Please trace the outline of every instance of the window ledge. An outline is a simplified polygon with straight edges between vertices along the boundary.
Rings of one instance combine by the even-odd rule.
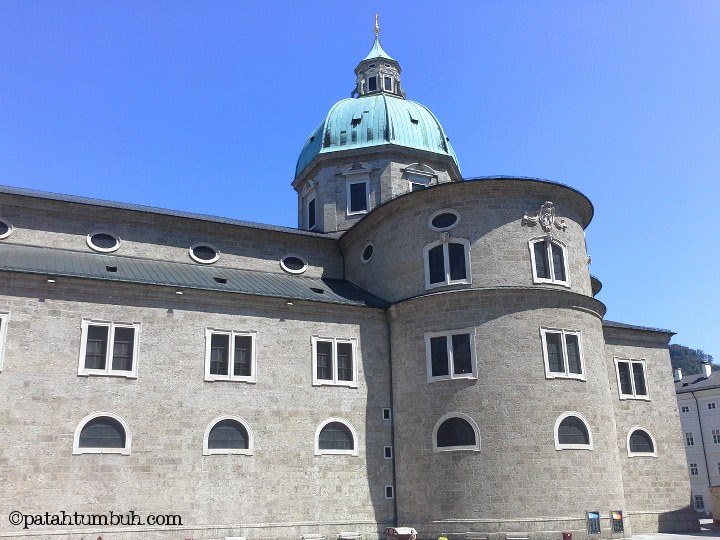
[[[453,447],[433,447],[433,453],[437,453],[454,452],[462,451],[481,452],[480,448],[473,446],[457,446]]]
[[[203,456],[216,455],[238,455],[253,456],[253,451],[246,449],[207,449],[203,451]]]
[[[111,377],[115,378],[138,379],[137,374],[133,373],[106,372],[104,371],[90,371],[86,370],[81,372],[78,372],[78,376],[87,377]]]
[[[551,372],[546,374],[546,379],[559,379],[576,380],[580,381],[587,382],[587,377],[583,374],[574,374],[570,375],[561,373],[555,373]]]
[[[256,379],[252,378],[241,378],[217,377],[208,377],[206,376],[204,380],[207,382],[229,382],[240,383],[255,384],[257,383]]]
[[[469,374],[467,375],[444,376],[432,377],[428,378],[428,383],[440,382],[443,381],[466,380],[478,380],[478,376],[473,374]]]
[[[625,401],[623,400],[643,401],[650,402],[651,400],[649,396],[642,396],[624,395],[620,394],[619,399]]]
[[[113,454],[130,455],[130,450],[126,448],[79,448],[73,451],[73,455],[90,454]]]
[[[353,388],[358,388],[358,383],[349,381],[345,382],[341,382],[325,381],[315,380],[312,385],[317,387],[318,386],[342,387]]]

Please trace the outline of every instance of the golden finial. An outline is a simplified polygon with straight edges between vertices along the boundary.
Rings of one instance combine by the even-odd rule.
[[[375,22],[374,31],[376,38],[379,37],[379,29],[380,31],[379,24],[379,15],[377,14],[375,14]]]

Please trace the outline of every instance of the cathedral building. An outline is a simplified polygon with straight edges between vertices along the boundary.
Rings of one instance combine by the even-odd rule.
[[[296,539],[312,535],[378,538],[388,526],[414,526],[420,538],[559,539],[562,530],[593,538],[696,529],[667,346],[673,332],[604,320],[605,306],[595,297],[602,285],[590,273],[584,232],[595,212],[590,200],[572,187],[546,180],[511,177],[464,178],[447,134],[429,108],[407,99],[399,63],[382,49],[377,34],[370,53],[355,67],[356,87],[352,97],[337,102],[302,146],[292,184],[298,196],[298,229],[8,187],[0,188],[0,472],[2,514],[23,513],[20,524],[3,518],[0,537],[138,539]],[[71,523],[72,512],[100,518]]]

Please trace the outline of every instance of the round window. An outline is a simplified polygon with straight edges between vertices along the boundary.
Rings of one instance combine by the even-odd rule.
[[[372,243],[368,243],[363,250],[361,256],[361,262],[364,264],[368,262],[372,258],[374,251],[374,247]]]
[[[208,244],[200,243],[192,246],[189,250],[190,257],[196,262],[204,264],[210,264],[216,262],[219,258],[220,254],[218,249],[213,246]]]
[[[3,239],[7,237],[12,233],[13,227],[6,221],[2,219],[0,219],[0,239]]]
[[[448,230],[456,226],[460,220],[460,216],[455,210],[449,209],[445,209],[434,213],[430,216],[429,223],[430,228],[436,231],[443,231]]]
[[[104,252],[113,252],[120,248],[120,239],[108,232],[104,231],[95,231],[90,233],[89,233],[86,239],[88,246],[95,251]]]
[[[297,274],[302,273],[306,270],[307,264],[305,260],[298,256],[294,255],[287,255],[281,259],[280,264],[283,270],[289,273]]]

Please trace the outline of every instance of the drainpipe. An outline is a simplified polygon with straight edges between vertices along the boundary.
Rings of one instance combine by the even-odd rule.
[[[398,495],[396,471],[396,451],[394,425],[396,409],[394,399],[392,351],[392,322],[391,320],[390,307],[386,311],[388,335],[388,348],[389,370],[389,385],[390,393],[391,413],[390,424],[391,428],[392,462],[393,500],[393,526],[398,527],[398,510],[397,501]]]
[[[691,395],[692,395],[695,401],[696,405],[697,416],[700,428],[700,434],[701,442],[703,450],[703,454],[705,465],[707,481],[708,489],[711,484],[710,479],[708,463],[706,448],[704,442],[702,421],[699,412],[700,410],[698,401],[694,391],[691,391]]]

